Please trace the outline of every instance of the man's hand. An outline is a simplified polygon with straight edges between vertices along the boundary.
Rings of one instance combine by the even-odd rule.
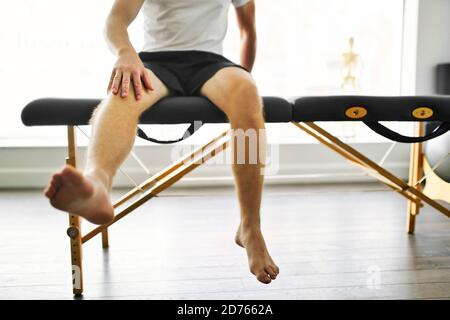
[[[121,97],[124,98],[128,96],[130,88],[133,84],[136,100],[139,100],[142,96],[143,90],[153,90],[148,74],[142,62],[136,52],[132,48],[119,53],[118,58],[112,72],[108,87],[108,92],[112,90],[111,92],[116,95],[120,92]]]
[[[115,95],[119,94],[124,98],[128,96],[131,84],[134,87],[135,97],[138,101],[142,96],[144,90],[154,90],[151,84],[146,70],[138,55],[130,42],[127,30],[128,27],[136,17],[145,0],[115,0],[110,13],[106,21],[105,29],[105,33],[107,41],[114,54],[118,57],[109,81],[108,89]]]

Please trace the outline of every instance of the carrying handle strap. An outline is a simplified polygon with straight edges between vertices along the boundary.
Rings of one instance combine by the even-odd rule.
[[[444,134],[450,130],[450,122],[443,122],[432,131],[432,132],[421,137],[411,137],[402,135],[390,129],[383,125],[378,122],[372,122],[364,121],[364,124],[377,133],[391,140],[403,143],[412,143],[423,142],[437,137]]]
[[[179,142],[184,140],[188,138],[194,134],[203,124],[203,123],[199,121],[195,121],[190,123],[190,125],[186,130],[182,137],[174,140],[161,140],[154,138],[148,136],[143,130],[138,127],[137,128],[137,136],[145,140],[160,144],[171,144]]]

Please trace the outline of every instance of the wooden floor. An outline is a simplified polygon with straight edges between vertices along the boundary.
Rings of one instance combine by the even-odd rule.
[[[405,231],[405,217],[406,203],[403,198],[378,184],[328,186],[267,187],[263,203],[263,226],[269,247],[281,270],[279,278],[268,286],[257,283],[248,270],[244,250],[233,244],[233,234],[238,223],[237,202],[231,189],[211,189],[175,190],[151,201],[110,229],[110,250],[102,250],[100,238],[95,238],[84,246],[85,299],[359,299],[450,299],[450,220],[430,207],[425,207],[418,219],[416,234],[409,237]],[[68,238],[66,234],[66,215],[51,209],[38,190],[24,191],[0,191],[0,299],[71,299]],[[117,190],[112,197],[117,198],[124,190]],[[84,224],[85,230],[91,226]]]

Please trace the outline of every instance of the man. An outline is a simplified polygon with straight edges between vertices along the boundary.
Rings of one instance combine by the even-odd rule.
[[[232,129],[264,131],[262,102],[253,79],[249,72],[253,68],[256,52],[255,8],[253,0],[116,0],[106,21],[105,31],[108,44],[117,57],[108,88],[108,96],[96,109],[91,120],[92,126],[92,138],[88,147],[86,166],[83,173],[70,166],[54,174],[44,193],[55,208],[78,215],[93,223],[103,224],[113,220],[113,210],[109,195],[114,175],[131,150],[134,143],[139,115],[167,95],[202,95],[209,99],[227,115]],[[233,163],[232,167],[240,206],[241,221],[235,237],[236,243],[246,249],[250,270],[260,282],[269,283],[277,277],[279,271],[269,254],[260,227],[260,209],[263,180],[262,172],[265,154],[265,136],[257,133],[258,163]],[[235,6],[241,38],[241,66],[230,61],[222,56],[222,44],[227,28],[227,15],[230,4]],[[142,8],[144,14],[145,44],[142,52],[137,53],[130,42],[127,29]],[[236,136],[232,141],[234,158],[237,154]],[[248,160],[250,147],[247,143],[244,154]]]

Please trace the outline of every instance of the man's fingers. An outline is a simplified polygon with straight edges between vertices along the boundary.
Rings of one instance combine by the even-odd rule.
[[[142,94],[142,85],[140,76],[138,72],[134,72],[132,75],[132,79],[135,92],[136,100],[138,100],[141,98]]]
[[[147,71],[145,69],[142,76],[145,88],[147,88],[149,90],[154,90],[150,80],[150,78]]]
[[[119,91],[120,85],[122,78],[122,72],[120,70],[116,70],[113,80],[112,86],[112,90],[113,94],[117,94]]]
[[[114,78],[116,71],[117,70],[113,69],[112,73],[111,73],[107,89],[107,93],[109,93],[112,88],[112,83],[113,85]]]
[[[129,93],[131,84],[134,88],[135,96],[138,101],[142,96],[144,88],[150,90],[154,90],[148,74],[145,70],[141,76],[139,72],[120,71],[122,70],[115,68],[112,73],[108,87],[108,93],[110,89],[114,95],[120,93],[121,97],[127,97]]]
[[[122,92],[121,96],[123,97],[127,97],[128,95],[130,83],[130,76],[131,76],[130,72],[126,72],[128,71],[124,72],[122,78],[122,82],[121,86]]]

